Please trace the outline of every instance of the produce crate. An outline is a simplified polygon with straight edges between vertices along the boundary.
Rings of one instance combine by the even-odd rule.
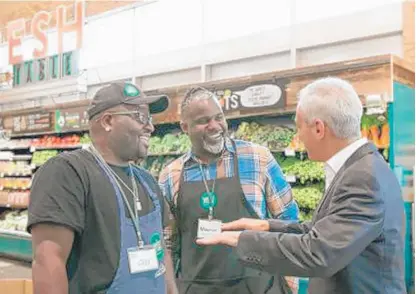
[[[3,280],[0,280],[0,293],[9,294],[32,294],[33,292],[32,280],[13,279],[7,279]]]

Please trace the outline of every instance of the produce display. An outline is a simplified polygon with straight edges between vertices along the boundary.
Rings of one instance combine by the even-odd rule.
[[[52,147],[73,146],[77,146],[81,144],[80,140],[80,136],[75,134],[73,135],[68,135],[60,137],[61,136],[44,136],[41,138],[37,138],[32,140],[31,142],[31,146],[36,147]]]
[[[323,195],[325,175],[322,163],[313,162],[308,159],[303,145],[296,133],[295,127],[259,123],[255,122],[241,122],[237,128],[230,129],[230,136],[234,138],[249,141],[269,148],[278,162],[287,180],[291,184],[294,198],[300,206],[300,221],[310,220],[317,205]],[[32,178],[23,176],[31,175],[34,167],[40,166],[66,148],[79,148],[92,142],[88,132],[68,135],[49,135],[31,139],[18,139],[0,142],[0,148],[7,152],[17,149],[21,149],[33,147],[30,151],[33,155],[31,165],[24,161],[0,161],[0,191],[0,206],[6,207],[27,207],[29,200],[29,190]],[[191,143],[187,135],[180,132],[166,134],[162,136],[152,136],[149,141],[149,157],[139,163],[144,168],[157,178],[163,168],[181,155],[191,149]],[[383,153],[387,160],[390,137],[389,126],[385,115],[363,115],[361,125],[361,132],[362,136],[372,141]],[[14,229],[25,228],[27,220],[27,212],[7,211],[7,215],[3,215],[3,222],[0,217],[0,228]],[[45,148],[51,150],[35,150]],[[21,151],[13,151],[21,155]]]
[[[293,195],[299,206],[300,207],[306,210],[311,210],[315,209],[323,194],[324,190],[324,185],[322,182],[321,184],[317,184],[301,187],[293,187],[292,189]]]
[[[301,187],[293,187],[292,190],[293,196],[297,203],[300,209],[300,216],[299,214],[300,221],[306,221],[311,220],[314,211],[323,195],[324,191],[324,182],[318,184]]]
[[[315,162],[303,158],[303,155],[296,155],[296,157],[287,157],[282,153],[274,155],[276,160],[279,164],[287,180],[291,184],[293,195],[300,209],[300,220],[303,221],[312,219],[313,212],[323,194],[324,188],[325,175],[323,165],[323,163]],[[293,182],[289,181],[293,178]]]
[[[234,135],[235,138],[243,140],[250,141],[257,144],[265,146],[272,150],[282,150],[290,145],[295,135],[295,131],[289,128],[284,126],[269,125],[261,125],[255,122],[250,123],[242,122],[239,126],[237,130]]]
[[[32,164],[38,166],[43,164],[49,159],[57,155],[59,151],[55,150],[44,150],[42,151],[36,151],[33,153],[32,160]]]
[[[149,157],[145,160],[140,163],[141,166],[147,170],[157,179],[162,169],[165,167],[177,158],[178,157],[170,156],[161,156],[157,157]]]
[[[175,135],[173,134],[166,134],[163,138],[156,136],[151,137],[149,141],[149,153],[152,154],[178,153],[184,153],[191,149],[191,143],[188,136],[184,133],[180,133]]]
[[[79,143],[82,144],[89,144],[91,143],[91,139],[88,133],[84,133],[80,138]]]
[[[285,160],[277,159],[281,167],[284,174],[287,175],[295,176],[298,181],[302,184],[324,181],[325,177],[323,166],[323,164],[318,162],[314,162],[309,160],[300,160],[295,157],[287,157]]]
[[[4,191],[0,191],[0,207],[8,207],[25,208],[28,206],[29,202],[29,191],[18,191],[2,190]]]
[[[29,189],[31,185],[31,178],[18,178],[6,177],[4,178],[0,178],[0,188],[6,189],[23,190]]]
[[[390,131],[388,121],[384,115],[363,115],[361,122],[361,132],[362,136],[370,140],[379,148],[388,148],[390,140]]]
[[[30,165],[23,161],[15,161],[17,162],[9,161],[0,161],[0,176],[9,175],[31,175],[32,173],[32,169]]]
[[[0,229],[9,230],[24,231],[22,232],[26,231],[26,228],[28,220],[28,214],[27,210],[23,210],[25,211],[8,211],[4,212],[4,214],[0,216]]]
[[[17,139],[15,140],[0,140],[0,149],[4,150],[13,149],[25,148],[29,148],[31,140],[32,139]]]

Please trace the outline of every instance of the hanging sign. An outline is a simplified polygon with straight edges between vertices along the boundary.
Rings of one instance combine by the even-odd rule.
[[[12,116],[12,133],[32,133],[48,131],[52,131],[52,120],[51,113],[35,113],[16,116]]]
[[[88,122],[87,107],[77,107],[73,108],[58,110],[55,111],[55,131],[57,132],[77,130],[82,130],[88,128]]]
[[[47,36],[46,29],[50,29],[49,25],[53,19],[56,19],[56,26],[58,38],[58,54],[64,53],[63,52],[64,33],[75,32],[76,34],[76,49],[81,48],[82,44],[85,13],[85,1],[76,1],[74,4],[74,19],[69,21],[67,17],[67,7],[62,5],[57,7],[56,11],[52,12],[40,11],[35,14],[31,20],[30,33],[34,37],[37,42],[29,48],[30,52],[24,52],[31,56],[27,59],[38,58],[42,58],[47,57],[49,41]],[[23,53],[17,54],[15,51],[23,52],[22,40],[26,35],[26,20],[22,18],[7,23],[7,36],[8,42],[9,64],[18,64],[23,62]],[[35,46],[40,43],[41,46]]]
[[[255,115],[286,108],[286,86],[289,80],[287,79],[268,79],[243,85],[235,86],[231,86],[227,88],[219,90],[208,88],[206,89],[215,93],[220,103],[226,116],[228,115],[237,117],[240,115]],[[162,113],[154,115],[154,122],[158,124],[176,122],[180,121],[180,108],[184,93],[172,97],[169,109]],[[155,95],[161,93],[149,93],[149,95]]]
[[[224,90],[215,91],[216,94],[223,109],[224,113],[235,111],[245,112],[249,113],[250,112],[259,111],[260,109],[281,108],[285,107],[285,89],[284,85],[271,82],[264,82],[253,85],[247,86],[243,88],[228,88]]]

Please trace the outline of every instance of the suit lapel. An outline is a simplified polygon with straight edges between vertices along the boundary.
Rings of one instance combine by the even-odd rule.
[[[327,190],[324,194],[317,207],[314,214],[314,218],[317,216],[323,204],[328,196],[329,195],[331,195],[336,184],[341,177],[344,171],[350,166],[368,154],[374,153],[379,151],[373,143],[366,143],[366,144],[362,146],[354,152],[350,158],[345,162],[341,168],[337,173],[334,178]]]

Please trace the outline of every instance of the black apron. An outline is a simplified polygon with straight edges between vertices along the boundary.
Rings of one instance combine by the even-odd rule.
[[[251,293],[257,294],[264,293],[291,293],[284,277],[275,277],[265,272],[262,272],[243,266],[238,259],[236,249],[221,245],[213,246],[198,246],[195,242],[198,226],[198,219],[208,219],[208,212],[200,207],[200,196],[206,189],[203,181],[184,182],[183,168],[175,211],[180,243],[179,275],[177,281],[180,294],[218,294],[223,293],[230,294],[234,293],[238,294]],[[214,209],[214,218],[223,222],[228,222],[245,217],[250,218],[258,218],[252,206],[247,202],[240,182],[235,142],[232,141],[235,152],[233,157],[234,167],[234,177],[216,179],[214,191],[217,196],[217,204]],[[209,180],[207,186],[211,189],[213,181]]]

